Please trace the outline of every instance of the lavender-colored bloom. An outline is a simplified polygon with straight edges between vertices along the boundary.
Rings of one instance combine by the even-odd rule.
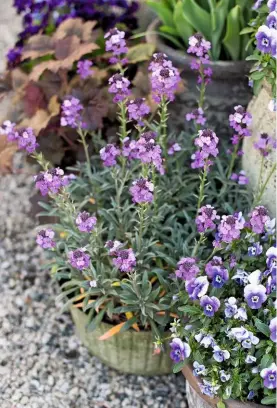
[[[237,302],[236,298],[232,297],[231,297],[225,301],[225,308],[224,312],[226,317],[229,318],[233,317],[237,312],[237,308],[238,309],[236,304]]]
[[[230,357],[230,353],[226,350],[221,350],[219,346],[215,346],[213,350],[213,358],[218,362],[222,362],[229,359]]]
[[[267,278],[266,287],[266,293],[268,294],[275,293],[276,291],[276,274],[272,276],[270,276]]]
[[[154,197],[153,193],[154,191],[154,184],[147,179],[145,178],[141,178],[139,179],[134,181],[132,187],[130,188],[130,192],[132,196],[132,201],[135,203],[150,203],[153,201]]]
[[[142,136],[137,142],[136,146],[137,148],[137,158],[139,158],[143,163],[154,164],[154,165],[161,174],[164,174],[164,169],[162,163],[162,151],[161,147],[157,144],[155,143],[154,139],[152,139],[148,141]]]
[[[212,335],[208,334],[207,335],[203,335],[205,336],[201,339],[200,344],[201,345],[202,345],[206,348],[210,347],[214,347],[215,345],[215,341]]]
[[[128,137],[127,137],[123,139],[122,154],[125,157],[129,160],[136,159],[138,158],[138,153],[137,142],[134,140],[132,140]]]
[[[196,223],[198,232],[204,232],[208,229],[212,229],[211,230],[215,229],[216,225],[215,225],[214,221],[220,218],[217,214],[216,210],[211,205],[207,205],[202,207],[198,210],[199,214],[196,218]]]
[[[269,389],[275,389],[276,387],[276,381],[277,367],[275,363],[272,363],[270,367],[263,369],[260,373],[260,374],[264,381],[264,386]]]
[[[38,188],[43,196],[48,195],[46,194],[51,193],[55,194],[58,193],[61,188],[69,184],[71,178],[69,176],[65,176],[63,170],[59,168],[53,168],[55,169],[48,170],[45,172],[40,172],[34,179],[36,183],[36,188]]]
[[[32,128],[27,128],[19,131],[17,140],[19,148],[22,149],[26,150],[29,153],[33,153],[38,145],[38,143],[36,141],[36,137]]]
[[[248,255],[251,257],[259,256],[263,252],[263,248],[261,244],[259,242],[255,242],[251,247],[248,247]]]
[[[130,249],[126,249],[120,250],[115,252],[115,258],[113,259],[113,263],[120,271],[125,272],[132,272],[136,265],[136,258],[132,248],[128,248]]]
[[[259,138],[258,142],[254,143],[254,145],[255,149],[259,150],[259,151],[263,157],[264,157],[268,156],[273,149],[276,149],[276,141],[272,138],[266,133],[262,133]]]
[[[22,47],[16,47],[9,49],[9,50],[6,55],[8,63],[8,68],[14,68],[18,65],[19,65],[21,61],[22,51]]]
[[[204,377],[207,373],[207,370],[205,366],[203,364],[199,364],[197,361],[194,361],[193,364],[193,375],[196,376],[203,375]]]
[[[89,233],[90,232],[94,229],[97,222],[97,221],[96,217],[90,215],[88,212],[84,211],[80,213],[79,213],[76,219],[76,224],[78,228],[81,232],[85,232]]]
[[[130,85],[130,81],[121,74],[115,74],[109,79],[109,83],[110,87],[109,88],[109,92],[115,94],[113,101],[116,103],[123,101],[126,97],[130,95],[130,91],[129,87]]]
[[[202,393],[212,398],[216,395],[217,395],[217,392],[220,387],[218,386],[213,386],[209,381],[205,380],[203,380],[203,383],[200,383],[199,386]]]
[[[250,216],[250,222],[253,232],[260,234],[264,232],[265,230],[265,223],[270,219],[268,214],[268,210],[263,206],[257,206],[259,207],[255,207]]]
[[[40,231],[39,232],[36,238],[36,243],[44,249],[47,249],[55,247],[56,244],[55,243],[53,239],[55,234],[53,230],[51,229],[44,229]]]
[[[195,140],[195,145],[199,147],[203,153],[204,154],[204,158],[208,158],[211,154],[214,158],[215,157],[217,156],[219,152],[217,147],[219,140],[215,133],[212,130],[208,129],[204,129],[206,130],[201,130],[198,132],[198,136]]]
[[[207,42],[202,35],[198,33],[195,34],[189,38],[189,47],[187,51],[187,52],[195,55],[198,57],[202,57],[206,59],[208,59],[209,58],[208,53],[211,48],[211,44],[208,40]]]
[[[109,255],[113,255],[117,252],[116,251],[123,247],[124,243],[123,245],[120,241],[115,240],[115,241],[110,240],[106,242],[105,247],[106,248],[109,250]]]
[[[239,185],[245,185],[249,184],[249,179],[246,175],[245,171],[243,170],[242,170],[238,173],[240,174],[232,173],[232,174],[230,178],[232,181],[236,181]]]
[[[104,166],[109,167],[115,166],[117,164],[116,159],[116,157],[120,155],[120,149],[118,149],[115,145],[111,144],[108,144],[100,150],[100,156],[103,162]]]
[[[204,115],[204,112],[202,108],[199,108],[195,109],[191,112],[186,114],[186,120],[189,121],[194,120],[196,124],[204,125],[206,123],[206,119]]]
[[[187,281],[186,282],[186,290],[189,295],[190,299],[196,300],[200,298],[206,294],[208,289],[209,284],[208,280],[206,276],[200,276],[200,277]]]
[[[170,344],[171,350],[170,354],[170,358],[175,362],[173,363],[179,363],[179,362],[184,360],[184,359],[189,357],[191,353],[191,349],[188,343],[184,343],[180,338],[174,338]]]
[[[229,121],[230,125],[239,135],[244,136],[248,136],[252,135],[248,127],[251,124],[252,120],[252,116],[250,113],[246,112],[244,108],[240,105],[236,106],[235,105],[234,111],[235,109],[235,113],[230,115],[229,117]]]
[[[239,269],[238,268],[235,274],[232,278],[234,280],[240,285],[246,285],[248,282],[248,278],[249,274],[246,271]]]
[[[256,10],[260,8],[264,0],[256,0],[256,1],[253,7],[251,8],[254,10]]]
[[[168,146],[168,150],[167,152],[169,156],[171,156],[175,154],[177,152],[181,151],[181,146],[176,142],[170,142]]]
[[[127,104],[127,110],[129,118],[129,120],[135,120],[140,126],[144,126],[143,117],[150,113],[150,108],[145,102],[145,98],[136,98],[138,99],[128,101]]]
[[[165,68],[172,68],[172,62],[169,60],[167,55],[163,53],[154,53],[152,57],[151,61],[148,68],[150,72],[153,72],[158,70],[161,66]]]
[[[177,68],[173,67],[172,63],[167,60],[166,57],[160,57],[159,53],[159,58],[155,58],[156,53],[154,55],[154,61],[150,64],[149,69],[151,72],[151,85],[153,94],[153,98],[158,104],[164,98],[170,101],[174,101],[174,95],[178,87],[180,80],[180,76],[179,72]]]
[[[253,346],[251,345],[257,345],[259,342],[259,338],[252,334],[254,333],[250,332],[247,334],[249,334],[248,338],[243,340],[241,343],[242,347],[248,349],[249,349]]]
[[[222,267],[218,266],[214,266],[209,272],[208,275],[212,280],[212,284],[215,288],[219,288],[223,287],[223,286],[229,278],[229,275],[228,270]]]
[[[248,318],[247,315],[246,309],[243,307],[239,307],[235,315],[234,314],[234,318],[239,320],[242,321],[247,321]]]
[[[214,256],[211,261],[208,262],[205,266],[205,271],[208,276],[212,273],[212,268],[215,266],[219,266],[223,265],[223,261],[221,257],[215,256]]]
[[[175,272],[176,276],[184,280],[189,281],[196,277],[200,270],[196,263],[196,261],[194,258],[186,257],[187,258],[183,258],[178,262],[177,266],[177,270]]]
[[[249,331],[245,328],[242,325],[241,327],[233,328],[229,331],[228,336],[230,338],[234,338],[239,342],[245,341],[244,340],[249,338]]]
[[[274,34],[275,36],[274,30],[265,25],[261,25],[263,26],[260,26],[256,35],[257,45],[257,47],[262,53],[271,54],[273,53],[274,39]]]
[[[119,62],[120,62],[120,56],[127,53],[128,49],[126,45],[125,36],[125,32],[121,31],[120,32],[117,28],[113,28],[106,34],[105,34],[104,38],[107,39],[106,42],[106,51],[109,52],[111,51],[113,55],[111,59],[110,58],[110,63],[115,64]]]
[[[8,141],[12,142],[17,140],[19,136],[19,132],[15,129],[16,125],[16,124],[6,120],[6,122],[5,120],[0,128],[0,134],[2,135],[6,135],[8,140]]]
[[[77,72],[83,80],[84,79],[85,79],[92,75],[93,71],[92,72],[91,68],[93,64],[92,61],[88,60],[81,60],[83,61],[79,61],[77,65]]]
[[[248,282],[253,285],[258,285],[260,284],[262,279],[262,275],[263,275],[261,271],[257,269],[248,275]]]
[[[277,341],[276,336],[277,338],[277,317],[273,318],[270,322],[269,326],[270,332],[270,339],[274,342],[276,343]]]
[[[267,5],[270,11],[270,12],[277,11],[277,4],[276,0],[268,0]]]
[[[232,242],[234,240],[239,238],[240,237],[240,233],[244,226],[245,222],[245,221],[241,215],[241,213],[237,214],[231,215],[228,216],[224,215],[223,214],[221,222],[218,228],[220,235],[222,241],[228,243]]]
[[[62,105],[61,122],[61,126],[68,126],[72,128],[77,128],[84,125],[82,122],[82,118],[80,113],[83,109],[83,107],[81,103],[80,104],[80,100],[74,97],[70,97],[70,98],[64,100]]]
[[[255,360],[257,360],[255,356],[249,355],[248,354],[245,360],[246,365],[247,364],[251,364],[255,362],[257,361]]]
[[[75,268],[79,270],[87,269],[90,263],[90,256],[87,254],[86,254],[84,249],[76,249],[78,250],[70,251],[68,254],[69,261],[71,265]]]
[[[266,21],[267,26],[272,29],[276,30],[277,28],[277,12],[275,11],[274,11],[270,13],[267,18]]]
[[[262,285],[248,284],[244,289],[244,296],[246,301],[248,305],[251,309],[259,309],[266,300],[267,299],[266,292],[266,288]]]
[[[204,314],[209,317],[210,317],[214,316],[215,312],[217,312],[220,306],[220,302],[218,298],[213,296],[211,297],[210,297],[206,295],[200,299],[200,304],[202,308],[203,306],[204,312]]]
[[[267,250],[266,254],[266,258],[267,256],[266,262],[268,269],[270,273],[276,275],[277,267],[277,248],[275,247],[271,247]]]
[[[247,400],[251,400],[254,399],[255,393],[256,392],[252,390],[248,393]]]
[[[226,373],[224,370],[220,370],[219,375],[220,373],[220,379],[223,383],[229,381],[229,380],[231,377],[231,375]]]

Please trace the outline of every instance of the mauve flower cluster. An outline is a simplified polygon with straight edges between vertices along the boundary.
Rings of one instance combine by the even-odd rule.
[[[141,160],[142,163],[153,164],[161,174],[164,174],[164,169],[162,163],[162,150],[160,146],[161,145],[156,144],[154,139],[152,138],[153,132],[147,132],[143,134],[142,134],[140,138],[137,142],[136,144],[137,152],[137,158]],[[148,137],[150,136],[151,138]]]
[[[84,109],[78,98],[72,97],[69,98],[64,100],[62,104],[61,121],[61,126],[68,126],[72,128],[84,127],[85,125],[82,121],[82,117],[80,112]]]
[[[93,74],[93,72],[91,69],[92,65],[93,65],[92,61],[88,60],[82,60],[77,63],[77,72],[83,80],[87,78]]]
[[[254,232],[258,234],[265,232],[265,229],[266,221],[267,223],[270,219],[268,214],[268,210],[263,206],[257,206],[259,207],[255,207],[251,214],[250,219],[250,224],[253,231]]]
[[[252,122],[252,115],[245,110],[241,105],[239,105],[234,107],[235,113],[230,115],[229,118],[229,122],[231,127],[237,132],[240,137],[245,136],[250,136],[251,134],[249,127],[249,126]]]
[[[193,143],[199,148],[192,156],[193,161],[191,165],[192,168],[204,168],[208,169],[212,162],[210,159],[210,156],[215,157],[217,156],[219,152],[217,147],[219,140],[215,133],[209,129],[207,129],[198,131],[198,136]]]
[[[110,63],[113,64],[121,63],[123,65],[128,62],[126,58],[121,59],[122,55],[127,53],[128,49],[126,45],[125,36],[125,32],[123,31],[118,30],[117,28],[113,28],[106,33],[104,37],[106,40],[106,51],[108,52],[112,52],[113,55],[110,59]]]
[[[55,194],[59,192],[61,188],[67,186],[71,180],[72,176],[68,176],[64,175],[64,171],[62,169],[58,168],[54,168],[43,172],[41,172],[36,176],[34,178],[36,186],[40,191],[43,196],[47,195],[47,194],[51,193]]]
[[[127,272],[125,273],[131,272],[133,271],[136,265],[136,258],[134,252],[132,248],[126,249],[120,249],[125,245],[118,241],[111,241],[111,240],[106,242],[105,246],[109,251],[109,256],[110,254],[113,258],[113,264],[122,272]]]
[[[116,165],[116,159],[120,154],[121,153],[119,148],[112,144],[108,144],[100,150],[100,156],[103,163],[106,167],[111,167]]]
[[[42,229],[37,235],[36,240],[37,244],[43,248],[44,249],[49,249],[55,247],[55,242],[53,239],[55,235],[54,231],[51,229]]]
[[[180,75],[178,69],[174,67],[165,54],[158,53],[153,55],[153,59],[149,66],[149,69],[151,73],[151,85],[153,94],[152,95],[154,100],[158,103],[160,103],[162,99],[173,101],[175,97],[174,96],[179,84],[180,80]]]
[[[153,201],[154,197],[153,193],[154,191],[154,184],[147,179],[145,178],[141,178],[137,180],[136,180],[132,183],[132,187],[130,189],[130,194],[131,192],[133,202],[139,204],[150,203]]]
[[[245,221],[241,213],[237,213],[239,214],[229,215],[223,215],[220,224],[218,228],[219,236],[220,240],[227,243],[231,243],[234,240],[239,238],[240,236],[241,231],[245,225]]]
[[[205,118],[203,109],[199,107],[200,108],[195,109],[191,112],[186,114],[186,120],[189,121],[193,120],[197,124],[204,125],[206,122],[206,118]]]
[[[171,156],[175,154],[175,153],[180,151],[182,150],[180,145],[178,144],[180,143],[174,142],[169,142],[168,145],[168,150],[167,152],[169,156]]]
[[[32,128],[30,128],[16,129],[16,125],[15,124],[10,122],[11,121],[4,121],[3,125],[0,128],[0,134],[3,134],[7,136],[8,141],[13,142],[17,142],[19,149],[25,150],[30,154],[34,152],[38,146],[38,144],[36,141],[36,137]]]
[[[276,149],[276,140],[275,140],[266,133],[262,133],[260,136],[259,140],[256,142],[254,144],[255,149],[257,149],[263,157],[265,157],[269,155],[273,149]]]
[[[79,231],[88,233],[94,230],[95,226],[96,226],[97,220],[95,216],[91,216],[88,212],[84,211],[80,213],[79,213],[76,219],[76,224],[79,230]]]
[[[145,98],[136,98],[138,99],[128,101],[126,107],[127,105],[127,109],[129,120],[133,120],[137,122],[139,126],[143,126],[144,125],[143,118],[150,113],[150,108],[145,102]]]
[[[205,65],[210,63],[209,55],[208,53],[211,48],[211,43],[205,40],[201,33],[197,33],[189,38],[189,47],[187,50],[187,52],[194,55],[199,58],[196,60],[192,61],[191,65],[191,69],[199,72],[197,83],[200,84],[204,83],[206,85],[211,82],[212,70],[210,67]]]
[[[204,232],[208,229],[212,229],[211,230],[215,229],[216,225],[215,225],[214,221],[220,218],[217,214],[216,210],[211,205],[207,205],[202,207],[198,210],[199,215],[197,215],[196,220],[197,229],[200,233]]]
[[[116,103],[124,101],[130,94],[131,93],[129,88],[130,84],[130,81],[121,74],[118,73],[114,75],[109,79],[109,86],[110,84],[109,91],[110,93],[115,94],[113,101]]]
[[[185,257],[180,260],[177,265],[177,269],[175,273],[177,277],[187,281],[189,281],[196,277],[200,270],[196,263],[196,262],[195,258],[189,257]]]
[[[68,257],[69,261],[72,266],[73,267],[79,270],[82,270],[88,268],[90,263],[90,257],[89,255],[85,253],[85,249],[81,248],[73,251],[71,251],[68,253]]]
[[[242,170],[238,173],[240,174],[232,173],[230,178],[232,181],[236,181],[239,185],[245,185],[249,184],[249,179],[246,175],[245,171],[243,170]]]

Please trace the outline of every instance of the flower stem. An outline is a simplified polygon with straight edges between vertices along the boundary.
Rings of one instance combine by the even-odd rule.
[[[234,166],[237,155],[238,150],[239,146],[239,142],[235,147],[231,157],[231,159],[229,167],[227,174],[227,179],[230,179]]]
[[[276,170],[276,162],[272,167],[272,168],[267,177],[264,184],[263,184],[259,193],[253,204],[253,207],[256,207],[260,202],[262,198],[268,183],[271,177],[274,173]],[[261,170],[262,172],[262,169]]]
[[[200,237],[198,241],[196,243],[193,249],[192,256],[193,257],[195,257],[197,254],[199,248],[201,244],[205,241],[205,237],[204,233],[200,233]]]
[[[145,204],[141,204],[139,207],[138,212],[139,222],[139,226],[138,245],[138,252],[141,253],[142,247],[142,241],[145,224],[145,216],[147,208],[147,205]]]
[[[123,141],[127,136],[128,135],[127,128],[127,121],[126,110],[126,106],[124,102],[120,102],[119,104],[120,108],[120,114],[119,118],[120,122],[120,131],[119,135],[121,143],[123,143]]]
[[[160,111],[159,113],[160,117],[159,136],[159,141],[161,145],[165,156],[167,156],[167,142],[166,138],[167,134],[167,121],[168,117],[167,102],[165,98],[163,97],[162,96],[160,107]]]
[[[91,163],[89,154],[88,149],[88,145],[86,142],[86,133],[80,128],[79,127],[78,132],[79,136],[80,134],[81,142],[83,145],[86,158],[87,167],[88,173],[89,178],[92,179]]]
[[[206,183],[207,173],[207,168],[205,164],[205,166],[201,176],[201,180],[199,190],[199,194],[197,207],[197,211],[198,213],[198,209],[199,210],[204,199],[205,181]]]

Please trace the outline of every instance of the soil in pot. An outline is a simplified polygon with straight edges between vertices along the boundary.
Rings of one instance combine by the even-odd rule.
[[[205,114],[208,120],[207,124],[213,128],[218,134],[218,136],[231,136],[232,132],[229,126],[229,116],[233,111],[234,106],[238,105],[247,106],[253,94],[252,90],[249,86],[247,76],[251,67],[250,63],[243,61],[211,61],[210,66],[213,71],[212,82],[207,86],[205,107],[207,108]],[[193,58],[182,51],[176,50],[167,44],[159,37],[157,32],[160,23],[157,18],[149,25],[146,37],[147,41],[151,43],[155,43],[158,52],[165,53],[173,63],[181,72],[182,77],[185,82],[186,88],[183,93],[176,95],[176,99],[173,103],[169,105],[170,117],[169,124],[172,130],[179,132],[183,130],[189,131],[191,124],[185,120],[186,113],[190,112],[197,106],[196,102],[199,96],[199,91],[196,89],[197,75],[189,68]]]

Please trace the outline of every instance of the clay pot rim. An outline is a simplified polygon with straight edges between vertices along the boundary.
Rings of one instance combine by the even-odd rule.
[[[202,393],[198,384],[198,382],[196,378],[193,374],[192,367],[191,365],[187,365],[182,369],[182,373],[190,385],[198,395],[199,399],[200,398],[209,404],[211,408],[216,408],[217,404],[220,400],[217,398],[212,398]],[[248,408],[265,408],[265,405],[258,404],[254,402],[248,402],[230,399],[226,400],[225,399],[225,403],[228,408],[243,408],[241,407]]]
[[[152,23],[148,26],[145,37],[147,42],[152,44],[156,44],[157,48],[160,52],[163,52],[173,59],[179,63],[185,71],[191,71],[190,64],[195,58],[171,47],[164,43],[161,38],[156,31],[158,27],[161,23],[158,17],[151,22]],[[222,73],[225,71],[226,73],[225,77],[229,77],[231,75],[240,77],[249,73],[250,67],[252,66],[251,62],[243,60],[233,61],[226,61],[220,60],[218,61],[210,61],[209,65],[213,70],[214,77],[220,76],[223,77]]]

